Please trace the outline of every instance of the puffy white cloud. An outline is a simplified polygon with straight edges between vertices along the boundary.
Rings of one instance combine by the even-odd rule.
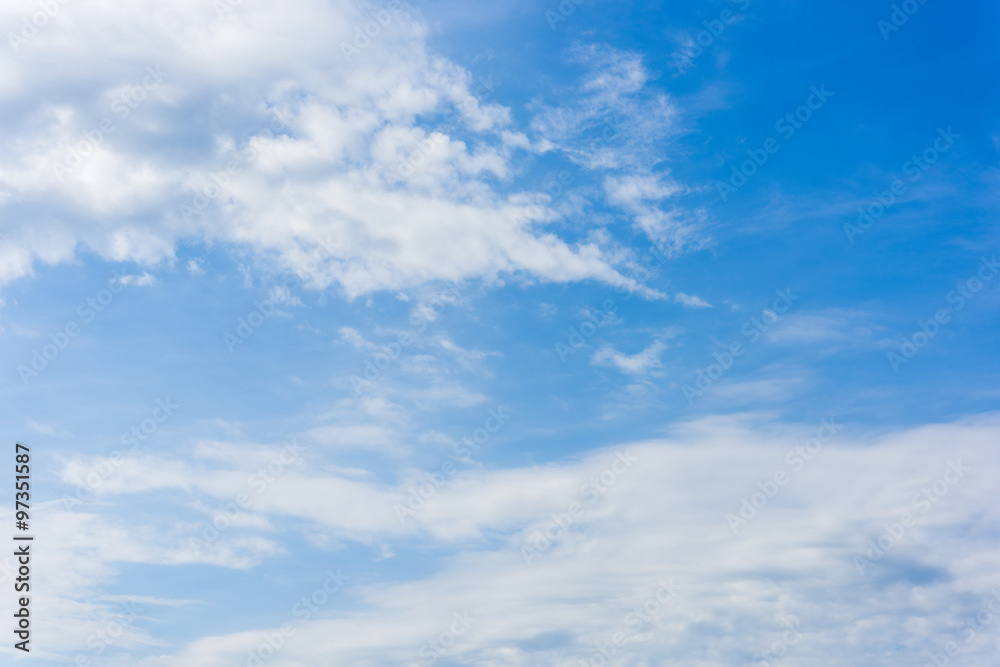
[[[179,240],[247,244],[272,261],[274,270],[294,270],[316,287],[337,286],[350,296],[375,290],[403,288],[438,279],[456,280],[509,274],[550,281],[601,280],[615,285],[629,283],[610,266],[606,250],[592,241],[570,243],[536,225],[555,213],[522,204],[507,185],[519,150],[546,151],[553,145],[546,136],[530,141],[512,126],[510,110],[489,100],[497,83],[487,78],[477,81],[464,69],[428,51],[425,26],[409,6],[383,14],[348,1],[295,0],[280,6],[254,2],[208,4],[191,0],[167,3],[142,0],[125,5],[105,1],[65,6],[31,40],[2,52],[0,91],[9,104],[0,131],[0,203],[7,237],[0,245],[0,283],[29,274],[35,265],[66,261],[85,247],[111,260],[149,264],[172,259]],[[646,77],[635,57],[605,54],[594,61],[602,67],[584,83],[589,94],[605,106],[642,88]],[[0,8],[0,23],[14,25],[38,10],[32,2],[11,2]]]

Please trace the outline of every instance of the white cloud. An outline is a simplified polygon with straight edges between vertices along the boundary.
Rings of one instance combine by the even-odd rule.
[[[553,320],[560,310],[556,304],[543,303],[538,304],[536,311],[539,318],[548,321]]]
[[[157,283],[157,279],[152,275],[145,271],[142,275],[130,274],[124,274],[120,276],[119,281],[122,285],[151,286],[155,285]]]
[[[293,294],[288,286],[273,286],[269,292],[268,298],[272,303],[281,304],[292,306],[302,306],[303,304],[299,298]]]
[[[697,296],[679,292],[674,295],[674,301],[682,304],[686,307],[691,308],[711,308],[712,304]]]
[[[632,174],[621,177],[607,176],[604,181],[604,186],[609,202],[620,207],[633,216],[636,227],[645,233],[653,242],[665,246],[668,250],[676,252],[693,241],[695,230],[689,216],[676,206],[664,211],[661,207],[662,201],[676,196],[682,188],[667,180],[666,175]]]
[[[342,340],[351,344],[356,348],[363,349],[375,349],[378,347],[363,338],[357,330],[348,326],[344,326],[339,328],[338,332]]]
[[[354,40],[354,29],[372,19],[361,6],[345,1],[296,0],[282,7],[244,2],[220,18],[211,5],[187,0],[164,6],[145,0],[122,6],[106,1],[66,8],[18,53],[3,51],[0,90],[12,108],[29,107],[33,112],[0,124],[0,172],[8,238],[0,247],[0,284],[31,273],[33,265],[69,261],[82,246],[110,260],[149,264],[171,259],[181,238],[244,245],[273,260],[275,269],[294,269],[314,287],[339,286],[349,297],[380,289],[398,289],[438,279],[489,278],[503,274],[555,282],[594,279],[617,285],[629,283],[609,263],[605,249],[592,242],[571,243],[534,227],[538,216],[495,183],[509,178],[518,149],[548,150],[547,137],[527,145],[512,126],[510,110],[488,101],[489,91],[461,68],[427,50],[425,24],[403,12],[349,62],[336,44]],[[607,68],[590,75],[584,86],[603,105],[636,92],[646,79],[634,58],[603,54],[594,62]],[[13,26],[38,7],[17,1],[0,7],[0,21]],[[427,125],[436,113],[455,120],[442,133]],[[81,155],[68,174],[54,171],[74,150]],[[414,170],[404,179],[396,176],[406,160]],[[114,125],[113,133],[100,131],[102,118]],[[33,211],[30,216],[13,215],[15,209]]]
[[[770,341],[783,344],[823,344],[836,347],[853,346],[875,346],[876,330],[885,330],[881,326],[872,324],[871,314],[853,309],[832,308],[818,311],[804,311],[784,316],[771,327],[767,334]]]
[[[554,148],[585,168],[610,172],[604,179],[605,196],[610,204],[621,208],[632,217],[637,228],[671,254],[703,243],[697,232],[703,213],[686,211],[676,204],[664,209],[663,203],[684,193],[685,189],[672,181],[661,166],[671,151],[670,140],[680,132],[678,109],[666,95],[647,85],[651,77],[639,54],[602,45],[579,45],[571,51],[572,60],[589,68],[571,97],[573,102],[555,105],[537,101],[531,130],[550,140]]]
[[[660,356],[667,346],[661,341],[655,341],[642,351],[633,355],[627,355],[619,352],[610,346],[604,346],[593,355],[591,362],[595,365],[614,367],[624,373],[632,375],[644,375],[662,367]]]
[[[101,594],[104,587],[116,577],[120,564],[154,564],[166,566],[210,562],[225,567],[248,567],[266,556],[273,556],[281,550],[275,543],[255,537],[239,539],[232,549],[224,548],[208,557],[199,556],[181,544],[191,527],[123,526],[117,519],[95,513],[104,507],[98,504],[66,512],[62,500],[34,504],[32,515],[32,529],[37,541],[32,552],[32,650],[41,658],[68,664],[76,662],[77,655],[94,661],[99,649],[102,656],[118,650],[141,651],[155,647],[157,652],[166,650],[171,643],[147,628],[158,615],[156,607],[189,605],[190,600],[175,600],[143,596]],[[7,582],[17,574],[9,560],[0,562],[0,580]],[[0,652],[14,656],[16,651],[8,644]],[[13,523],[12,512],[3,511],[3,519]],[[4,613],[13,613],[5,600]]]
[[[384,543],[415,534],[430,543],[466,545],[441,571],[411,582],[367,584],[355,571],[344,596],[353,602],[333,619],[313,619],[303,625],[269,663],[280,666],[332,661],[347,664],[404,664],[420,660],[419,649],[447,628],[454,613],[468,610],[477,622],[447,654],[452,664],[577,665],[619,630],[628,636],[617,657],[620,664],[650,664],[665,658],[700,666],[746,664],[781,638],[789,621],[801,635],[786,659],[823,667],[849,663],[859,652],[876,653],[895,645],[916,659],[957,628],[1000,583],[992,559],[998,545],[990,529],[1000,518],[1000,511],[988,499],[1000,467],[1000,455],[990,445],[1000,434],[998,415],[862,438],[834,417],[837,434],[818,424],[776,425],[763,414],[706,418],[679,425],[667,439],[627,445],[629,465],[615,464],[617,448],[594,452],[581,461],[508,470],[465,470],[443,488],[403,528],[390,509],[407,491],[324,475],[310,468],[289,473],[274,484],[255,509],[265,515],[303,518],[331,535]],[[228,664],[261,641],[263,628],[199,639],[169,654],[134,662],[145,667]],[[97,565],[127,558],[166,564],[177,557],[139,547],[136,536],[100,534],[105,549],[86,562]],[[855,561],[907,510],[917,520],[860,574]],[[629,614],[653,596],[660,580],[671,578],[681,587],[676,599],[639,623]],[[222,498],[234,490],[213,483],[218,474],[191,470],[191,484]],[[964,648],[966,659],[988,661],[996,643],[990,632]],[[226,542],[233,565],[253,537],[252,528],[233,528],[243,542]],[[79,548],[76,539],[50,543],[50,552],[70,554]],[[552,530],[575,502],[582,507],[569,528]],[[752,497],[754,504],[734,533],[731,520]],[[543,546],[527,564],[520,548],[526,545]],[[936,485],[935,503],[917,500]],[[785,483],[768,486],[779,470],[787,475]],[[539,536],[548,529],[552,536],[548,548]]]
[[[676,195],[680,190],[679,186],[665,181],[663,177],[649,174],[643,175],[632,174],[627,176],[619,177],[608,176],[605,180],[605,188],[608,194],[609,202],[619,206],[631,207],[645,201],[659,201]]]
[[[43,424],[30,419],[25,422],[25,427],[42,435],[52,437],[67,437],[71,434],[62,430],[57,431],[53,426],[47,424]]]
[[[315,427],[302,435],[306,442],[314,443],[318,446],[330,449],[343,448],[371,448],[383,451],[399,451],[399,445],[397,435],[393,429],[373,424],[361,424],[357,425],[342,425]]]

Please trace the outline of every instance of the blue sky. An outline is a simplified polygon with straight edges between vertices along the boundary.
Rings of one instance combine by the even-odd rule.
[[[8,438],[31,445],[36,543],[33,653],[2,646],[6,658],[55,665],[699,665],[858,665],[988,661],[1000,649],[997,511],[991,495],[998,470],[997,203],[999,172],[997,6],[971,3],[651,2],[357,3],[320,0],[52,5],[6,3],[0,112],[0,422]]]

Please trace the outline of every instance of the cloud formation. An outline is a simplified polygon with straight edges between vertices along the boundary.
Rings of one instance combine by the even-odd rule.
[[[489,100],[499,83],[480,77],[427,50],[427,30],[414,8],[398,2],[380,10],[342,1],[297,0],[277,8],[252,2],[209,5],[190,0],[167,5],[145,0],[125,6],[104,2],[64,7],[30,41],[2,53],[5,74],[0,88],[9,105],[0,134],[0,199],[7,237],[0,245],[0,283],[30,274],[35,266],[67,261],[86,250],[117,262],[173,262],[179,242],[249,245],[279,271],[294,271],[316,288],[336,287],[351,297],[377,290],[406,288],[430,281],[513,276],[546,281],[596,280],[616,285],[632,284],[614,269],[607,245],[593,238],[569,242],[544,226],[560,214],[527,200],[511,183],[530,141],[513,125],[509,109]],[[611,109],[642,88],[646,76],[636,58],[607,51],[583,86],[600,109]],[[13,26],[36,8],[20,1],[0,8],[0,23]]]

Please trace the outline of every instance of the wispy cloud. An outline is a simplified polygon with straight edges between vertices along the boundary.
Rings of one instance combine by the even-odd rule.
[[[624,373],[632,375],[644,375],[663,367],[660,358],[662,352],[668,347],[661,341],[655,341],[639,353],[632,355],[624,354],[609,346],[604,346],[595,352],[591,360],[594,365],[614,367]]]

